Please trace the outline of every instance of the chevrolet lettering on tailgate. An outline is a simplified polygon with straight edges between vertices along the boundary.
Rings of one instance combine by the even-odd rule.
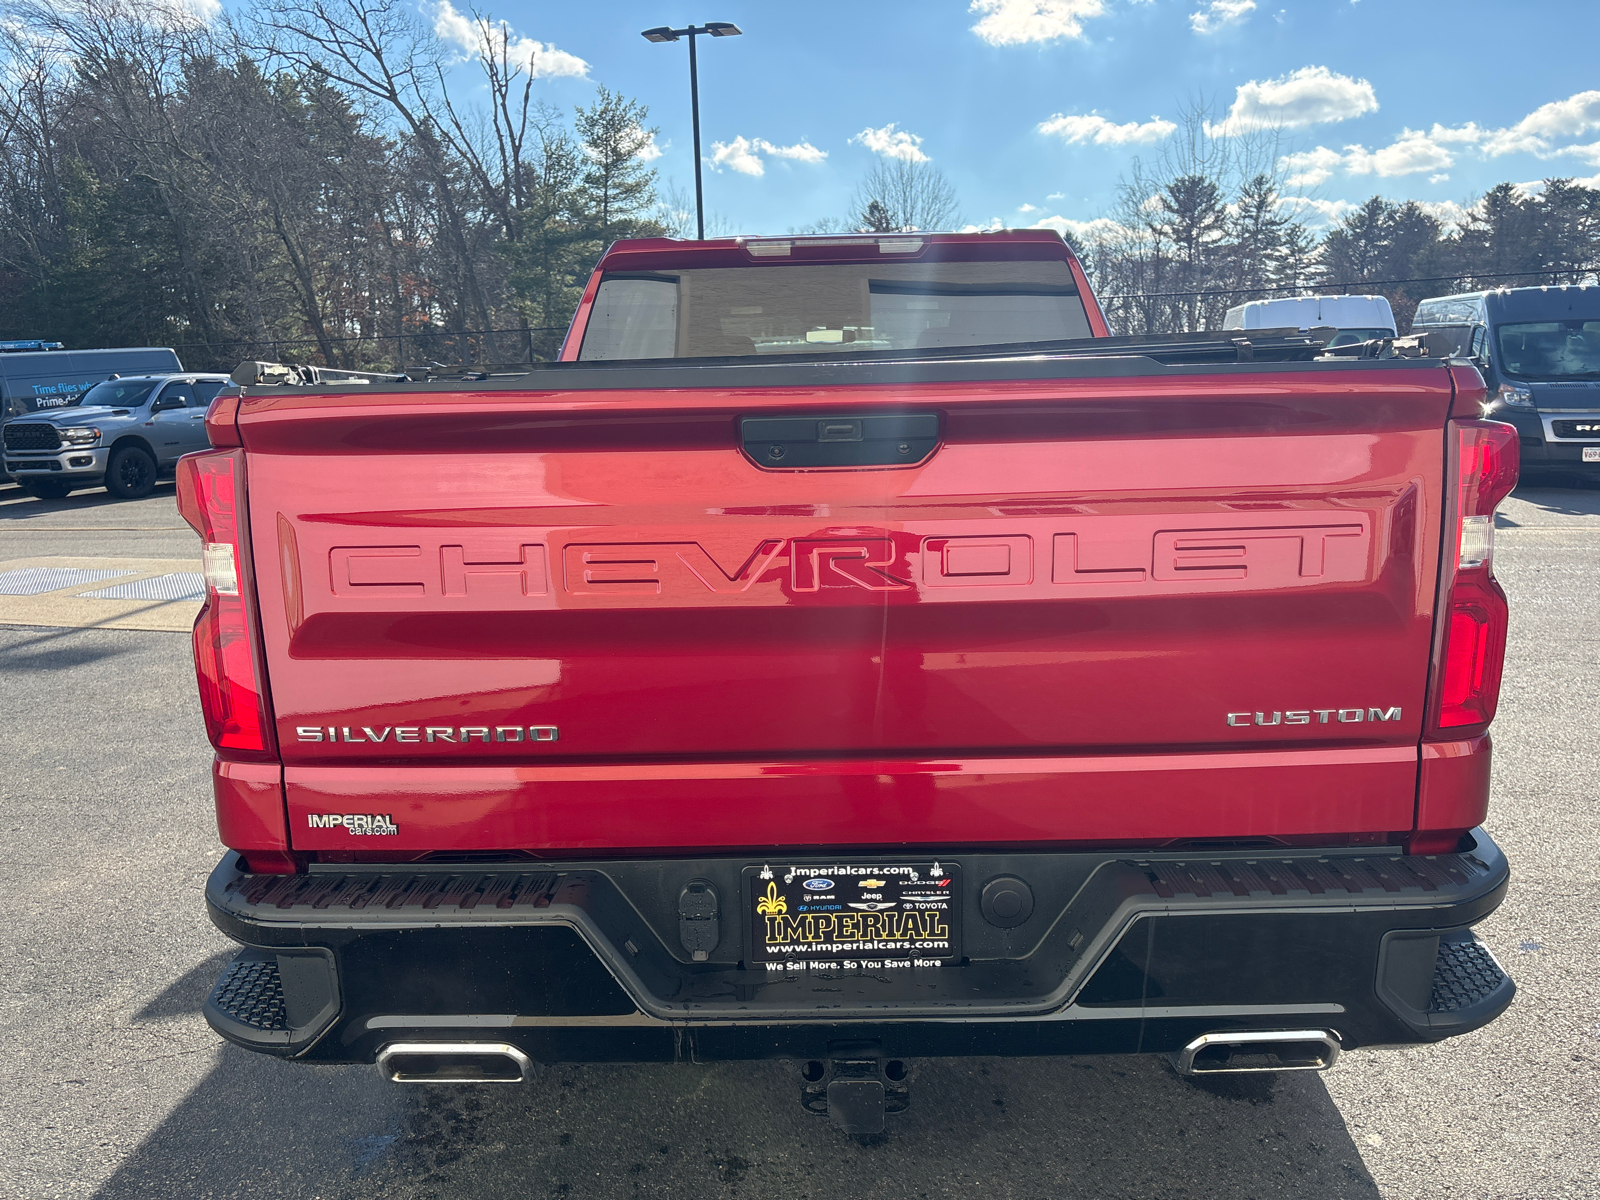
[[[713,552],[696,541],[553,541],[549,530],[506,531],[492,544],[448,544],[449,532],[409,546],[329,546],[326,571],[311,572],[331,581],[332,600],[371,603],[404,598],[411,607],[435,597],[443,607],[506,609],[650,604],[783,603],[812,595],[823,601],[863,592],[934,602],[963,598],[1021,599],[1072,594],[1108,587],[1120,592],[1247,591],[1363,581],[1369,576],[1372,521],[1367,513],[1290,511],[1258,514],[1185,514],[1080,517],[1069,524],[1031,516],[1014,522],[1015,533],[966,532],[961,521],[941,530],[824,530],[801,536],[756,537],[743,550]]]

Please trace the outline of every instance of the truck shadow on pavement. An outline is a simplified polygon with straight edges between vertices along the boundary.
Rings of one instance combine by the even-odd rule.
[[[1523,483],[1513,493],[1514,497],[1548,513],[1576,516],[1600,516],[1600,488],[1592,488],[1583,490],[1555,488],[1541,485],[1536,486]]]
[[[214,954],[187,972],[168,986],[134,1015],[134,1022],[181,1016],[196,1016],[201,1013],[205,1000],[235,952],[231,947]]]
[[[269,1060],[229,1046],[209,1074],[97,1192],[103,1200],[167,1195],[589,1198],[747,1196],[826,1200],[836,1197],[1214,1197],[1293,1195],[1370,1200],[1379,1194],[1321,1078],[1305,1074],[1189,1083],[1152,1058],[935,1059],[917,1065],[911,1105],[873,1145],[859,1145],[800,1108],[795,1072],[779,1063],[556,1067],[531,1086],[402,1088],[383,1082],[372,1067],[312,1067]]]
[[[76,629],[47,630],[40,628],[36,635],[19,640],[8,640],[0,649],[0,672],[13,678],[25,673],[49,673],[91,666],[128,653],[131,647],[108,644],[85,644],[84,640],[73,638]]]
[[[17,485],[0,485],[0,520],[21,520],[55,513],[89,511],[109,506],[138,505],[138,500],[124,500],[113,496],[102,487],[75,492],[62,499],[45,499],[32,496]],[[174,480],[166,479],[157,482],[149,499],[165,496],[169,499],[175,499],[176,489]]]

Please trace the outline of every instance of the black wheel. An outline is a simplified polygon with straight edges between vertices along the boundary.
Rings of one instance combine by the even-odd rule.
[[[154,458],[145,450],[137,446],[129,445],[115,449],[109,459],[105,484],[108,491],[118,498],[139,498],[150,495],[153,491],[156,483],[157,467]]]
[[[72,485],[63,481],[43,480],[22,483],[23,490],[40,499],[57,500],[65,498],[72,489]]]

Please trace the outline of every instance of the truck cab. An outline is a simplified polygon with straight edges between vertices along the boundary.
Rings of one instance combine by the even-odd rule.
[[[209,448],[204,420],[208,404],[228,381],[224,375],[185,373],[114,377],[87,388],[59,407],[43,408],[4,422],[5,470],[28,492],[40,498],[60,499],[77,489],[104,485],[115,497],[129,499],[151,494],[161,473],[170,472],[182,455]]]
[[[1412,331],[1441,333],[1452,340],[1459,355],[1474,359],[1489,386],[1489,414],[1517,428],[1523,476],[1562,474],[1600,480],[1600,286],[1561,286],[1500,289],[1425,299],[1418,305]]]

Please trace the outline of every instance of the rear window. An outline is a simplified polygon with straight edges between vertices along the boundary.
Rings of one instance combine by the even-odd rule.
[[[1425,301],[1418,305],[1412,325],[1469,324],[1479,319],[1482,301],[1478,297],[1466,298],[1445,298]]]
[[[1474,348],[1474,334],[1477,327],[1470,325],[1441,325],[1439,326],[1426,326],[1426,331],[1443,336],[1451,342],[1453,357],[1466,357],[1477,352],[1481,347]]]
[[[962,347],[1091,337],[1087,316],[1068,265],[1062,261],[1031,262],[845,263],[691,269],[667,273],[605,275],[597,292],[578,358],[586,361],[737,356]]]

